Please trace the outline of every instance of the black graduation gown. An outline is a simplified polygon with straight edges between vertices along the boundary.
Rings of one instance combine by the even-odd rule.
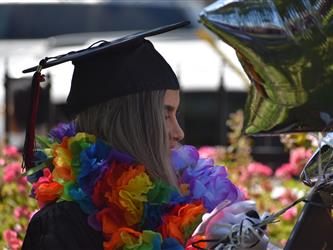
[[[63,201],[61,202],[49,204],[35,214],[29,223],[23,244],[22,250],[80,250],[84,249],[91,250],[103,250],[103,238],[102,233],[94,230],[87,224],[87,216],[80,208],[76,202]]]

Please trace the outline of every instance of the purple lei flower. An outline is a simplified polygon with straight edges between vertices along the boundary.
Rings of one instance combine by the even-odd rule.
[[[228,179],[228,175],[225,167],[221,166],[215,166],[213,159],[209,158],[206,159],[200,158],[196,148],[192,146],[184,146],[172,152],[172,159],[171,161],[176,170],[181,170],[181,182],[184,183],[189,184],[190,194],[193,200],[197,200],[199,199],[203,200],[204,204],[208,211],[212,211],[218,204],[226,200],[233,202],[244,199],[243,195],[237,187]]]
[[[59,123],[56,127],[51,130],[49,134],[51,138],[60,142],[62,141],[63,137],[67,136],[68,137],[74,136],[76,134],[76,130],[74,121],[69,122],[71,123]]]
[[[174,168],[177,172],[180,172],[187,167],[194,166],[196,165],[199,158],[199,155],[197,149],[193,146],[188,145],[184,145],[179,148],[176,149],[171,152],[171,163]]]
[[[193,196],[193,199],[202,199],[206,207],[209,212],[213,210],[218,204],[226,200],[232,201],[232,203],[239,200],[243,200],[243,196],[236,186],[229,180],[225,167],[221,166],[216,166],[212,165],[210,160],[199,159],[197,166],[185,169],[183,176],[184,181],[189,184],[190,188],[191,195]]]

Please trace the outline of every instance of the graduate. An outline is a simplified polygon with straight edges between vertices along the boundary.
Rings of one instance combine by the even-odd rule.
[[[50,59],[42,60],[39,66],[25,71],[36,71],[34,79],[31,112],[35,114],[38,107],[38,83],[41,69],[69,61],[73,61],[74,69],[67,105],[73,116],[73,121],[66,124],[60,124],[50,132],[48,137],[34,137],[34,115],[28,125],[27,136],[24,153],[25,167],[29,180],[33,183],[32,195],[37,201],[41,209],[33,217],[29,225],[23,245],[22,250],[60,249],[64,250],[93,249],[194,249],[210,247],[207,239],[215,238],[215,242],[226,237],[232,226],[252,216],[257,223],[260,219],[255,213],[255,202],[244,200],[244,195],[228,178],[226,169],[222,166],[214,166],[212,159],[201,159],[193,146],[181,146],[179,142],[184,138],[184,133],[178,123],[176,114],[180,104],[179,85],[177,78],[170,66],[146,37],[163,33],[187,25],[186,21],[149,31],[138,33],[110,42],[103,42],[84,50],[73,52]],[[261,231],[257,233],[261,236],[239,243],[238,249],[265,249],[268,242]],[[216,223],[220,225],[216,228],[210,226]],[[216,211],[217,217],[211,217]],[[221,210],[226,216],[222,216]]]

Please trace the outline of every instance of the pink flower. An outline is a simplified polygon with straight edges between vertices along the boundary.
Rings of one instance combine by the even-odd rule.
[[[280,197],[278,197],[279,201],[284,205],[288,205],[297,199],[297,195],[296,194],[291,191],[293,190],[287,189],[286,188],[285,192],[282,193]]]
[[[3,231],[3,238],[6,243],[11,250],[18,250],[20,249],[22,245],[22,241],[19,239],[18,238],[17,232],[16,232],[12,230],[8,229]]]
[[[282,216],[284,220],[288,221],[293,220],[297,215],[297,211],[298,213],[297,207],[293,206],[295,207],[292,207],[285,212]]]
[[[251,175],[247,169],[244,169],[243,166],[239,172],[239,175],[238,182],[244,185],[248,185],[245,183],[249,183],[248,182],[251,177]]]
[[[309,148],[308,150],[302,147],[299,148],[297,148],[290,151],[290,156],[289,163],[286,163],[282,165],[276,170],[275,175],[276,177],[289,179],[294,176],[298,176],[302,170],[304,166],[311,156],[312,152]]]
[[[15,231],[8,229],[7,229],[3,231],[3,239],[7,242],[8,242],[13,238],[17,237],[17,233]]]
[[[297,171],[297,170],[294,165],[293,165],[290,163],[286,163],[280,166],[280,167],[276,169],[275,174],[276,177],[281,178],[290,179]]]
[[[24,193],[27,192],[28,188],[27,190],[28,186],[28,181],[26,176],[21,176],[17,181],[18,185],[18,189],[20,193]]]
[[[217,155],[217,151],[215,147],[207,146],[203,146],[198,149],[198,151],[200,158],[213,158],[215,159]]]
[[[18,187],[19,192],[21,193],[25,193],[27,191],[27,187],[24,185],[19,184]]]
[[[4,182],[10,182],[14,181],[21,176],[21,167],[20,163],[16,162],[9,164],[8,165],[4,167],[3,174],[3,178]]]
[[[301,147],[300,148],[292,149],[290,153],[290,164],[291,164],[295,167],[295,171],[294,175],[299,175],[307,161],[308,161],[312,154],[312,152],[310,149],[306,150],[305,148]]]
[[[14,157],[15,157],[19,156],[19,152],[17,148],[13,146],[7,146],[3,148],[3,151],[2,151],[5,156]]]
[[[14,226],[14,230],[18,233],[23,231],[23,229],[22,225],[19,224],[15,224]]]
[[[5,165],[6,162],[5,159],[1,158],[0,159],[0,165]]]
[[[271,176],[273,172],[271,168],[266,165],[263,164],[258,162],[253,162],[255,163],[250,163],[247,168],[248,172],[253,175],[256,174],[256,175],[267,176]]]
[[[18,220],[22,217],[30,218],[28,217],[30,217],[30,213],[31,213],[28,208],[24,206],[19,206],[21,207],[16,207],[14,210],[14,215],[17,220]]]
[[[23,186],[27,185],[28,183],[27,177],[25,176],[21,176],[18,181],[19,184]]]

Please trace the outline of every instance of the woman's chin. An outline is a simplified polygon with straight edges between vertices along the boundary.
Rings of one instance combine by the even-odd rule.
[[[181,147],[181,144],[179,143],[175,143],[170,145],[169,146],[169,151],[172,152],[174,150],[176,150]]]

